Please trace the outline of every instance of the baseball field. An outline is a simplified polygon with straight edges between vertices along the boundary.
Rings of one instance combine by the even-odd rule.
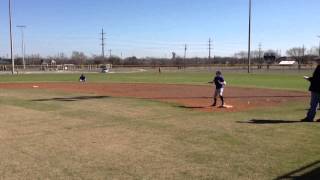
[[[88,82],[78,83],[79,74],[50,74],[0,75],[0,179],[207,179],[306,179],[320,176],[320,123],[302,123],[298,121],[305,116],[309,102],[308,83],[302,78],[312,72],[281,73],[275,72],[250,74],[226,72],[224,76],[228,84],[225,90],[225,101],[234,108],[211,108],[213,88],[208,82],[213,78],[213,73],[191,72],[166,72],[162,73],[144,72],[142,73],[94,74],[86,74]]]

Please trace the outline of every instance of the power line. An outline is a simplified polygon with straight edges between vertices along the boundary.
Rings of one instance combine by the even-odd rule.
[[[145,47],[145,46],[152,47],[161,47],[165,48],[180,47],[184,45],[185,44],[174,43],[170,44],[169,42],[168,44],[162,43],[163,44],[157,43],[150,43],[132,42],[114,41],[110,41],[109,39],[109,44],[117,46],[126,46]],[[187,43],[191,46],[196,47],[203,48],[207,47],[207,44],[203,43],[201,44],[197,44]]]
[[[185,40],[184,42],[174,41],[176,42],[168,41],[156,41],[144,40],[138,39],[140,40],[134,40],[122,39],[118,39],[110,38],[110,41],[123,42],[133,44],[145,44],[162,45],[177,45],[177,46],[185,43]],[[208,44],[201,42],[188,42],[188,44],[199,45],[205,46]]]

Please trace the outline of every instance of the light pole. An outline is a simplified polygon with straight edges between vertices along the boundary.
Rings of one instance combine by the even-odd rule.
[[[318,48],[319,54],[319,58],[320,56],[320,40],[319,41],[319,50]],[[320,35],[316,36],[320,39],[320,36]]]
[[[15,70],[14,66],[14,62],[13,47],[13,40],[12,25],[12,11],[11,4],[11,0],[9,0],[9,20],[10,36],[10,52],[12,64],[12,74],[14,74]]]
[[[22,45],[21,43],[22,51],[22,56],[23,68],[26,69],[25,56],[25,49],[24,34],[24,28],[26,28],[26,26],[24,25],[19,25],[16,27],[21,28],[21,39],[22,39],[21,41]]]
[[[251,0],[249,0],[249,28],[248,32],[249,30],[248,35],[248,73],[251,73],[251,15],[252,11],[251,13],[252,4]]]

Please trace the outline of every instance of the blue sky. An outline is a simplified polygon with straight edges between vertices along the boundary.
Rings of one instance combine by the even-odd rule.
[[[218,56],[232,55],[238,51],[247,49],[248,11],[248,0],[89,0],[13,0],[13,25],[27,25],[25,32],[26,38],[27,54],[38,53],[44,56],[55,55],[62,52],[68,55],[73,51],[83,51],[88,55],[101,54],[99,35],[102,26],[107,34],[106,51],[112,48],[112,54],[125,57],[130,56],[144,57],[145,56],[170,57],[173,51],[179,55],[183,55],[184,44],[188,45],[188,57],[197,56],[204,57],[208,55],[207,42],[210,36],[214,41],[214,54]],[[256,50],[261,41],[263,49],[280,49],[284,55],[286,49],[304,45],[309,48],[318,46],[320,31],[319,0],[253,0],[253,15],[252,48]],[[9,53],[8,26],[8,0],[0,0],[0,56],[5,56]],[[15,54],[21,54],[21,37],[19,29],[14,28],[15,44]]]

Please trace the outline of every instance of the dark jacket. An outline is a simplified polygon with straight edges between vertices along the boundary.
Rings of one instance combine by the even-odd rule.
[[[309,90],[309,91],[313,92],[320,93],[320,65],[318,65],[313,75],[313,77],[309,78],[309,80],[311,83]]]
[[[215,83],[216,89],[220,89],[224,87],[223,86],[221,83],[225,82],[224,78],[221,76],[217,76],[215,77],[213,82]]]

